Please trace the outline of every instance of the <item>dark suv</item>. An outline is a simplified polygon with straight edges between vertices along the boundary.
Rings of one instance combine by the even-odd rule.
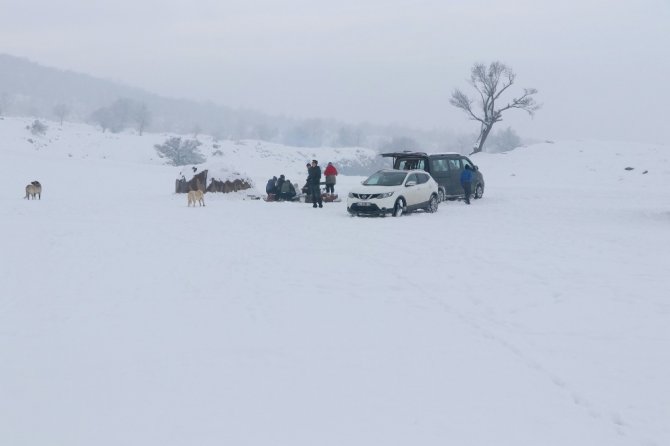
[[[464,191],[460,184],[460,176],[466,165],[470,165],[474,172],[472,187],[473,194],[476,199],[482,198],[485,185],[483,176],[476,165],[466,156],[456,153],[427,154],[422,152],[415,152],[406,151],[400,152],[384,153],[380,156],[393,158],[393,169],[402,170],[421,169],[429,172],[438,184],[439,201],[464,197]]]

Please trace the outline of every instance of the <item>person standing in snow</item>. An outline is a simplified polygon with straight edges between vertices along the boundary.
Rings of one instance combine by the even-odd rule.
[[[464,191],[464,200],[466,204],[470,205],[471,188],[473,176],[473,172],[470,165],[466,164],[464,169],[461,174],[460,181]]]
[[[334,165],[330,161],[324,171],[326,187],[326,193],[334,194],[334,186],[336,183],[336,177],[338,173]]]
[[[308,178],[307,180],[310,193],[312,197],[313,207],[314,208],[318,207],[321,208],[323,207],[323,202],[321,196],[320,185],[321,177],[322,173],[317,160],[312,160],[311,166],[308,171]]]
[[[306,167],[308,174],[305,184],[302,188],[302,193],[303,193],[307,196],[309,196],[310,192],[309,185],[309,170],[311,167],[311,163],[306,163]]]

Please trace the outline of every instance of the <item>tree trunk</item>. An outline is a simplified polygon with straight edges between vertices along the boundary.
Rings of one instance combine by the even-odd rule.
[[[478,143],[471,154],[473,154],[481,152],[483,148],[485,142],[492,128],[492,125],[485,126],[483,124],[481,129],[479,138],[478,139]]]

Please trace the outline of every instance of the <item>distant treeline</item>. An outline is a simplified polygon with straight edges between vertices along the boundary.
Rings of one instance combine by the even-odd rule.
[[[101,131],[118,132],[132,128],[141,135],[144,131],[159,132],[172,132],[187,135],[210,134],[216,139],[229,140],[256,139],[299,147],[367,147],[382,151],[391,150],[451,151],[469,153],[476,135],[458,135],[443,129],[425,130],[393,125],[383,126],[364,123],[352,124],[330,119],[299,119],[282,116],[274,116],[253,110],[235,109],[217,104],[162,97],[139,89],[77,73],[45,67],[21,58],[0,54],[0,115],[26,116],[64,121],[85,122],[99,126]],[[488,145],[491,151],[507,150],[521,144],[520,138],[509,128],[490,137]]]

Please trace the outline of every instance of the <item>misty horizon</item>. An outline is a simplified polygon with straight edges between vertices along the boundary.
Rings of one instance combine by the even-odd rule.
[[[401,0],[360,4],[346,1],[335,4],[294,0],[279,6],[269,1],[186,2],[177,0],[92,5],[76,0],[61,3],[6,4],[0,22],[4,34],[0,51],[44,65],[110,80],[172,98],[185,98],[298,119],[333,119],[348,123],[394,124],[421,129],[445,128],[458,133],[477,133],[477,124],[448,103],[454,88],[473,93],[468,81],[472,64],[500,61],[511,67],[518,76],[505,101],[527,88],[538,88],[537,101],[543,106],[532,119],[522,111],[507,112],[498,128],[510,127],[525,137],[540,139],[601,139],[664,142],[662,108],[670,92],[665,80],[670,72],[670,60],[666,57],[670,6],[661,0],[646,0],[636,3],[593,0],[540,4],[523,0],[502,3],[491,0],[480,0],[466,4],[426,0],[417,4]]]
[[[450,151],[468,153],[472,151],[476,134],[470,133],[459,134],[443,129],[424,130],[396,125],[351,124],[336,120],[319,118],[301,119],[270,115],[250,110],[233,109],[222,105],[192,100],[167,98],[141,89],[71,71],[47,67],[24,58],[0,54],[0,115],[83,122],[98,126],[99,130],[115,133],[130,129],[140,135],[144,132],[172,132],[180,134],[208,133],[217,139],[256,139],[299,147],[366,147],[386,151],[411,149],[431,152]],[[521,138],[511,127],[496,129],[486,141],[486,150],[492,152],[510,150],[532,140]]]

